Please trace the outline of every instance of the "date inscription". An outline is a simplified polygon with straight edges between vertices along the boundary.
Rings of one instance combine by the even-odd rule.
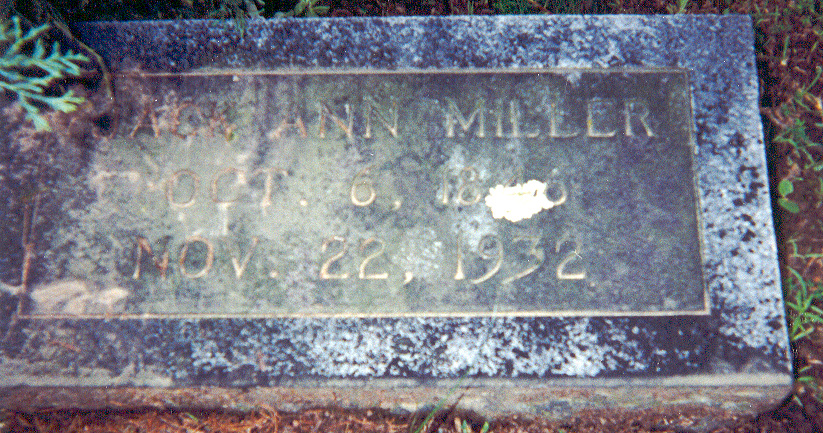
[[[144,261],[148,262],[160,278],[167,279],[170,264],[176,263],[180,275],[188,280],[208,277],[214,270],[216,241],[199,235],[185,237],[179,247],[178,259],[171,262],[168,244],[155,254],[148,239],[139,235],[135,239],[135,264],[132,279],[140,279],[143,274]],[[229,167],[215,172],[210,181],[207,196],[210,201],[219,205],[235,204],[242,201],[265,210],[273,205],[273,191],[283,187],[282,183],[289,175],[287,170],[279,168],[258,169],[249,174],[245,170]],[[364,280],[389,280],[389,272],[375,270],[374,260],[385,260],[386,242],[378,237],[366,237],[354,249],[361,259],[354,272],[342,270],[341,259],[350,254],[347,238],[342,236],[330,236],[320,243],[320,254],[326,258],[319,265],[318,278],[322,280],[342,280],[353,278]],[[453,207],[483,206],[482,200],[491,190],[481,181],[478,169],[472,165],[453,171],[442,169],[440,189],[429,194],[432,204]],[[480,284],[486,282],[499,273],[506,255],[501,237],[496,234],[483,235],[471,251],[480,261],[486,261],[484,273],[468,279],[465,274],[463,237],[459,232],[453,241],[455,264],[452,280]],[[194,206],[201,194],[202,179],[192,170],[187,168],[173,172],[163,183],[163,190],[168,206],[172,209],[184,209]],[[526,256],[526,265],[500,280],[500,284],[508,284],[530,275],[542,266],[546,255],[543,248],[537,248],[542,239],[538,236],[513,236],[509,247],[523,249],[512,255]],[[380,186],[370,174],[373,168],[368,166],[356,174],[350,182],[348,198],[354,207],[367,207],[376,203]],[[555,243],[554,252],[560,255],[562,247],[564,252],[556,267],[556,279],[561,280],[585,279],[585,270],[566,271],[573,261],[582,259],[577,243],[566,234]],[[255,253],[261,237],[253,236],[247,240],[245,253],[229,252],[225,261],[229,263],[237,281],[242,278]],[[543,190],[529,194],[529,198],[539,194],[553,207],[562,205],[569,197],[563,182],[554,179],[550,188],[546,184]],[[258,176],[262,179],[259,191],[242,196],[237,191],[238,185],[247,185],[250,179]],[[523,173],[519,170],[505,183],[516,187]],[[408,284],[414,277],[413,271],[401,270],[403,284]],[[281,274],[275,268],[262,273],[269,278],[277,278]],[[190,249],[200,251],[196,264],[191,264]],[[391,210],[399,211],[401,201],[396,199]],[[558,196],[552,202],[545,194]]]
[[[86,189],[96,198],[86,209],[73,209],[74,228],[66,231],[65,246],[107,243],[85,262],[71,258],[74,275],[97,269],[90,279],[115,282],[129,292],[128,313],[166,313],[170,302],[184,314],[342,315],[511,314],[560,314],[573,311],[634,312],[696,311],[705,308],[695,188],[692,173],[693,138],[688,75],[677,70],[572,70],[336,73],[253,73],[125,76],[118,80],[124,106],[114,139],[97,151]]]

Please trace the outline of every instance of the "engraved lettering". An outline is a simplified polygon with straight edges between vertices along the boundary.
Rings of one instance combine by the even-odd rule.
[[[245,171],[233,167],[229,167],[219,172],[212,181],[211,190],[210,192],[212,201],[220,204],[236,202],[239,198],[237,194],[231,199],[223,199],[219,197],[218,186],[222,177],[230,175],[234,175],[234,184],[236,185],[245,183]]]
[[[611,137],[615,136],[617,132],[616,130],[606,131],[599,130],[596,126],[602,126],[603,118],[608,118],[607,113],[609,112],[609,108],[613,106],[612,102],[606,99],[596,98],[592,98],[587,103],[587,135],[590,137]]]
[[[186,136],[179,134],[180,117],[182,110],[192,104],[188,103],[180,103],[175,96],[171,102],[167,102],[164,106],[159,108],[164,112],[158,120],[159,126],[165,126],[167,130],[176,136],[183,138]]]
[[[555,101],[552,101],[550,105],[550,114],[549,118],[550,122],[550,134],[549,134],[551,138],[568,138],[577,136],[580,132],[562,132],[559,130],[558,119],[561,115]]]
[[[521,137],[520,123],[521,119],[521,115],[519,107],[519,102],[515,100],[511,100],[509,104],[509,119],[511,124],[512,132],[511,136],[514,138],[518,138]],[[525,137],[533,138],[538,136],[539,132],[523,132]]]
[[[213,244],[201,236],[195,235],[186,238],[179,257],[179,265],[182,274],[188,278],[194,279],[201,278],[207,274],[212,267],[214,259],[214,248]],[[206,256],[204,265],[198,272],[194,273],[189,272],[187,268],[186,262],[189,246],[190,245],[197,242],[201,243],[206,246]]]
[[[398,137],[398,123],[399,117],[397,103],[392,101],[391,106],[388,111],[387,115],[381,112],[377,102],[370,98],[369,98],[366,105],[365,114],[365,129],[363,137],[366,138],[372,138],[372,129],[371,125],[372,113],[376,114],[377,118],[380,122],[393,137]],[[391,122],[387,119],[391,118]]]
[[[230,231],[229,230],[229,220],[230,222],[229,213],[229,207],[232,206],[232,203],[218,203],[217,205],[219,210],[221,225],[222,227],[221,234],[225,236],[229,235]]]
[[[495,125],[495,138],[503,138],[503,119],[504,115],[503,114],[503,110],[501,107],[504,101],[500,100],[498,102],[498,109],[493,112],[496,118]]]
[[[188,169],[184,169],[176,172],[171,176],[166,184],[166,196],[170,205],[181,208],[191,207],[195,202],[195,196],[199,188],[200,180],[196,173]],[[175,189],[180,183],[180,177],[187,177],[191,179],[192,187],[187,199],[183,201],[179,201],[175,200]]]
[[[135,125],[129,135],[130,138],[134,138],[138,130],[142,127],[149,127],[153,130],[155,138],[159,138],[160,134],[160,126],[153,106],[148,96],[142,94],[141,101],[143,108]],[[143,123],[148,116],[150,123],[148,124]]]
[[[458,189],[457,194],[457,200],[460,205],[470,205],[478,203],[482,197],[482,193],[477,186],[478,178],[478,171],[473,167],[466,167],[461,170],[460,176],[462,183]],[[466,192],[474,190],[474,195],[466,199]]]
[[[560,197],[556,199],[552,199],[551,197],[548,197],[548,193],[551,189],[547,187],[547,191],[546,189],[548,199],[552,206],[558,206],[566,202],[568,195],[567,191],[563,183],[559,181],[555,181],[552,183],[547,184],[552,187],[556,187],[559,191]]]
[[[509,103],[509,121],[511,128],[511,138],[518,138],[523,137],[533,138],[538,136],[540,132],[523,132],[521,136],[520,121],[521,121],[520,104],[518,100],[511,100]],[[499,108],[494,112],[496,116],[495,131],[495,138],[504,138],[503,123],[503,108]],[[499,105],[504,102],[499,101]]]
[[[287,170],[276,168],[262,168],[257,170],[256,170],[251,174],[250,179],[252,179],[261,174],[265,174],[264,183],[264,190],[262,198],[259,205],[264,216],[267,215],[267,208],[273,205],[271,198],[273,191],[273,180],[274,172],[278,172],[283,177],[289,176]]]
[[[346,115],[346,119],[345,121],[334,114],[328,106],[322,103],[317,104],[318,109],[319,123],[318,134],[320,138],[325,138],[326,134],[326,116],[330,117],[339,128],[346,136],[349,140],[353,138],[353,117],[350,104],[344,104],[344,108]]]
[[[251,241],[251,245],[249,246],[248,251],[242,261],[238,261],[238,260],[232,253],[232,264],[235,272],[236,278],[239,280],[243,275],[248,264],[259,241],[259,237],[253,237]]]
[[[479,186],[479,175],[477,169],[472,166],[464,167],[456,177],[456,182],[457,190],[454,195],[454,199],[458,205],[472,205],[478,203],[482,197],[482,192]],[[454,174],[450,176],[449,171],[444,171],[443,176],[442,193],[437,201],[441,204],[447,205],[452,197],[449,192],[453,188],[451,180],[455,178]]]
[[[325,253],[328,248],[333,242],[337,242],[341,243],[342,247],[339,252],[336,253],[330,257],[321,265],[320,274],[320,279],[346,279],[350,276],[347,272],[335,274],[330,273],[329,270],[332,264],[344,256],[346,252],[346,241],[344,237],[335,236],[324,241],[322,245],[322,252]]]
[[[162,278],[165,279],[167,275],[167,271],[169,263],[169,254],[167,248],[165,246],[160,260],[155,256],[147,239],[142,237],[138,237],[137,240],[136,263],[134,272],[132,277],[135,279],[139,279],[141,274],[141,264],[143,251],[145,251],[151,258],[155,267],[159,270]]]
[[[559,253],[562,246],[568,243],[572,243],[573,247],[561,261],[558,265],[556,271],[556,275],[559,280],[577,280],[586,278],[586,274],[585,270],[577,272],[569,272],[565,269],[573,260],[583,260],[579,253],[579,248],[576,242],[570,239],[567,233],[556,242],[555,248],[555,252]]]
[[[644,101],[635,99],[624,102],[625,132],[626,136],[633,136],[634,132],[632,118],[637,118],[644,129],[647,137],[652,137],[656,136],[648,123],[648,116],[650,115],[650,111],[647,105]]]
[[[496,235],[485,235],[480,241],[478,245],[478,252],[480,253],[480,257],[485,260],[495,259],[494,265],[483,275],[470,281],[474,284],[479,284],[486,281],[494,276],[501,268],[504,255],[503,246],[501,240]],[[496,253],[490,255],[487,251],[490,247],[488,240],[492,240],[495,247]]]
[[[457,242],[457,259],[456,270],[454,276],[454,280],[465,280],[465,274],[463,268],[463,263],[461,243],[461,237],[458,233]]]
[[[217,111],[217,107],[213,107],[208,118],[208,125],[209,135],[213,137],[215,128],[219,128],[226,142],[230,141],[233,137],[236,125],[230,124],[223,113]]]
[[[178,138],[183,138],[207,131],[209,136],[214,135],[214,130],[219,127],[226,140],[230,140],[236,127],[234,124],[230,124],[224,115],[213,108],[210,114],[206,115],[201,108],[189,101],[181,102],[173,92],[166,99],[164,104],[155,109],[147,96],[141,98],[142,109],[139,113],[136,122],[129,135],[132,139],[141,128],[149,127],[153,130],[155,138],[159,138],[161,131],[165,130]],[[148,117],[149,123],[145,122]]]
[[[444,170],[443,175],[442,194],[439,200],[440,204],[447,205],[449,202],[449,191],[450,187],[449,176],[448,170]]]
[[[446,137],[455,137],[455,124],[459,123],[464,133],[468,134],[471,125],[477,120],[477,126],[475,135],[480,138],[485,137],[485,101],[479,98],[476,103],[476,108],[471,113],[467,119],[458,108],[456,103],[452,98],[447,98],[447,108],[445,118]]]
[[[357,174],[354,179],[350,191],[350,199],[354,205],[362,207],[372,204],[376,198],[376,192],[373,180],[367,175],[371,167],[366,167]],[[358,189],[365,188],[367,195],[367,199],[361,199],[358,193]]]
[[[172,133],[181,138],[185,138],[190,135],[195,135],[200,130],[205,128],[206,120],[200,108],[192,103],[185,103],[178,107],[175,121],[173,124]]]
[[[303,121],[299,116],[294,122],[290,122],[285,117],[278,126],[274,130],[270,131],[267,135],[270,139],[278,139],[282,138],[284,132],[291,129],[297,129],[297,130],[302,138],[306,138],[308,134],[307,135],[307,130]]]
[[[526,276],[537,270],[543,262],[545,257],[543,250],[539,250],[536,248],[541,238],[534,236],[518,236],[513,239],[513,244],[524,241],[528,241],[530,245],[527,254],[535,259],[535,264],[514,275],[503,280],[501,283],[504,284],[510,283]]]
[[[361,253],[365,253],[367,247],[373,243],[379,243],[379,247],[377,251],[369,255],[364,259],[359,268],[359,279],[387,279],[389,274],[385,272],[381,273],[367,273],[366,268],[369,262],[384,253],[385,245],[383,241],[375,238],[369,238],[360,245]]]

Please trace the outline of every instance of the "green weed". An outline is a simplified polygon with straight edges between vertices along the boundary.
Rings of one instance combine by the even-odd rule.
[[[790,335],[791,341],[797,341],[810,335],[815,329],[815,324],[823,324],[823,310],[814,303],[823,301],[823,291],[817,286],[808,287],[809,285],[796,270],[789,268],[794,278],[787,279],[786,284],[787,292],[785,302],[790,311]]]
[[[808,365],[798,370],[797,375],[796,382],[804,386],[812,391],[817,401],[823,403],[823,387],[817,383],[817,381],[814,377],[807,373],[812,367]],[[798,395],[794,395],[794,399],[802,408],[803,404]]]
[[[302,16],[309,17],[316,17],[328,13],[330,6],[317,6],[318,0],[299,0],[292,10],[287,12],[280,12],[275,15],[278,17],[298,17]]]
[[[799,207],[797,203],[787,197],[794,192],[794,186],[791,180],[784,179],[779,182],[778,186],[778,190],[779,196],[778,201],[779,205],[789,212],[796,214],[800,211]]]
[[[454,420],[456,431],[460,433],[474,433],[472,427],[468,424],[466,420],[462,420],[462,423],[460,419],[456,417]],[[485,421],[478,433],[487,433],[489,429],[489,423]]]
[[[494,10],[499,14],[522,14],[532,11],[528,4],[525,0],[499,0],[494,3]]]
[[[579,14],[583,13],[584,5],[584,1],[578,0],[543,0],[543,8],[557,14]]]
[[[820,79],[823,72],[823,67],[817,65],[815,69],[816,74],[813,80],[809,84],[798,89],[796,91],[793,99],[795,104],[805,112],[817,114],[823,118],[823,102],[820,97],[814,95],[810,92],[811,88],[815,86]],[[814,51],[817,46],[819,41],[816,41],[813,46],[812,51]],[[823,127],[823,122],[819,123],[815,123],[817,127]]]
[[[242,38],[247,28],[247,19],[260,18],[261,16],[258,8],[266,6],[264,0],[202,0],[209,11],[208,17],[215,19],[232,19]]]
[[[444,397],[441,398],[435,406],[427,415],[418,426],[414,420],[409,424],[409,432],[414,433],[427,433],[436,415],[441,412],[451,398],[462,385],[465,380],[476,370],[479,364],[482,351],[479,347],[474,360],[469,363],[469,367],[466,370],[449,389]],[[472,429],[464,419],[461,424],[458,418],[455,418],[456,427],[460,433],[473,433]],[[499,305],[500,292],[497,288],[494,292],[493,312],[496,312]],[[481,347],[488,342],[492,329],[486,329],[486,335],[479,339]],[[484,422],[479,433],[487,433],[489,427],[488,422]]]
[[[786,291],[786,298],[785,302],[789,312],[790,324],[789,334],[792,342],[807,338],[815,331],[815,326],[823,323],[823,309],[817,306],[823,299],[823,289],[818,286],[810,286],[796,270],[789,268],[793,278],[788,278],[785,285]],[[810,374],[811,365],[806,365],[796,371],[796,383],[806,389],[811,390],[816,400],[823,403],[823,389],[816,378]],[[823,254],[797,254],[796,240],[790,240],[786,242],[793,247],[795,256],[807,258],[821,258]],[[804,406],[802,401],[796,391],[792,399],[800,406]]]
[[[495,11],[500,14],[523,14],[536,12],[546,14],[578,14],[583,13],[587,0],[499,0],[493,4]]]
[[[784,105],[781,109],[785,118],[793,118],[794,121],[786,125],[774,138],[774,142],[786,143],[790,145],[798,154],[803,156],[805,161],[804,169],[812,169],[816,171],[823,169],[823,162],[815,162],[814,158],[810,151],[811,146],[821,146],[820,143],[813,142],[807,134],[807,129],[805,121],[799,118],[799,113],[792,113],[793,109],[788,105]]]
[[[815,208],[819,208],[819,207],[823,206],[823,177],[819,177],[818,180],[818,188],[814,191],[817,198],[818,199],[816,205],[815,203]]]
[[[671,4],[666,5],[667,12],[671,14],[682,14],[686,13],[689,2],[689,0],[677,0],[677,5]]]
[[[426,433],[431,425],[435,416],[443,410],[449,400],[456,392],[463,382],[468,376],[471,370],[469,368],[455,383],[430,411],[427,414],[427,415],[419,425],[417,425],[414,419],[409,425],[409,432],[416,433]],[[465,420],[463,422],[469,430],[458,430],[462,433],[473,433]],[[485,433],[488,429],[488,423],[484,423],[483,428],[480,433]],[[457,423],[457,418],[454,419]]]
[[[786,119],[795,119],[784,124],[780,133],[774,138],[775,142],[789,143],[798,154],[803,156],[806,162],[804,168],[819,171],[823,170],[823,162],[816,161],[809,148],[822,145],[814,141],[808,136],[806,123],[801,117],[805,114],[817,115],[823,118],[823,105],[820,98],[810,93],[810,89],[815,86],[823,73],[823,67],[817,64],[814,79],[807,85],[797,89],[790,102],[781,106],[782,117]],[[819,128],[823,126],[823,122],[814,124]]]

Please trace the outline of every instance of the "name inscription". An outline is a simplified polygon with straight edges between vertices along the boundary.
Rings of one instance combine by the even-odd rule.
[[[473,135],[478,138],[572,138],[580,136],[606,138],[615,137],[620,133],[626,136],[643,135],[649,137],[656,136],[650,124],[651,113],[645,100],[634,98],[623,99],[595,97],[575,102],[568,113],[558,106],[569,104],[561,94],[550,94],[548,102],[541,106],[524,108],[521,100],[498,100],[492,108],[485,99],[459,102],[451,98],[431,102],[442,110],[442,120],[434,124],[442,127],[441,133],[449,138],[461,135]],[[353,140],[357,138],[370,139],[375,138],[375,124],[379,124],[387,135],[397,139],[405,127],[401,128],[401,109],[395,98],[381,101],[367,94],[358,108],[350,103],[317,102],[315,113],[298,115],[286,113],[267,134],[270,139],[277,140],[290,137],[322,139],[327,138]],[[140,130],[148,129],[158,138],[164,133],[183,138],[193,134],[215,135],[215,130],[222,131],[224,138],[229,142],[237,125],[227,123],[225,116],[206,116],[203,110],[189,102],[174,101],[171,105],[154,106],[152,100],[146,100],[129,135],[133,139]],[[533,129],[524,130],[524,110],[532,114],[527,122]],[[580,123],[568,122],[570,118],[583,119]],[[188,110],[190,115],[187,121],[181,118]]]
[[[552,314],[579,310],[613,312],[701,311],[705,307],[691,160],[691,119],[687,76],[679,71],[546,70],[533,72],[268,74],[185,76],[124,76],[118,80],[125,103],[117,137],[99,151],[87,183],[95,198],[77,217],[78,230],[66,236],[66,244],[98,245],[101,241],[75,238],[108,232],[108,245],[87,258],[99,269],[82,277],[126,289],[130,295],[122,313],[310,315]]]

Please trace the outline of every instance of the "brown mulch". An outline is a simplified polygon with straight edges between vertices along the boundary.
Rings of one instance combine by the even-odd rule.
[[[819,417],[823,406],[818,403],[801,411],[795,402],[755,417],[732,418],[716,426],[706,425],[706,419],[717,413],[703,407],[677,411],[654,409],[626,412],[602,410],[584,411],[571,419],[560,421],[514,416],[493,420],[485,420],[475,414],[456,410],[441,411],[426,423],[426,413],[399,415],[380,409],[349,410],[337,408],[316,408],[293,413],[267,409],[244,413],[217,411],[180,411],[149,409],[124,411],[120,410],[78,411],[46,411],[35,413],[6,413],[4,423],[0,423],[0,431],[33,433],[62,432],[153,432],[184,433],[199,432],[314,433],[318,432],[401,433],[433,432],[479,433],[488,421],[488,433],[514,433],[529,432],[552,433],[593,433],[598,432],[621,433],[686,433],[706,430],[716,433],[770,433],[823,432],[823,420]],[[468,428],[463,430],[463,420]]]
[[[823,145],[823,106],[823,78],[810,86],[823,62],[823,29],[821,0],[688,0],[684,13],[749,13],[754,14],[762,97],[761,102],[773,192],[781,179],[791,179],[795,189],[790,198],[800,206],[796,214],[775,206],[775,220],[781,247],[781,265],[787,278],[789,266],[818,288],[823,282],[823,258],[808,254],[823,253]],[[357,432],[414,433],[421,429],[426,413],[399,415],[376,409],[348,410],[337,408],[321,408],[292,413],[266,409],[246,413],[149,409],[84,411],[43,411],[35,413],[0,412],[0,432],[313,432]],[[734,432],[823,432],[823,396],[812,386],[798,385],[794,394],[773,410],[754,417],[743,417],[723,426],[700,425],[698,420],[706,418],[705,408],[686,409],[673,414],[671,410],[653,409],[632,412],[590,411],[561,422],[519,417],[489,420],[489,432],[613,432],[686,432],[705,430],[719,433]],[[454,14],[535,13],[558,11],[571,13],[676,13],[678,0],[406,0],[321,0],[316,4],[329,6],[329,16],[446,15]],[[16,8],[34,21],[48,17],[50,6],[59,11],[66,20],[204,18],[219,0],[51,0],[17,0]],[[823,385],[823,325],[793,344],[796,371],[803,371],[814,383]],[[426,431],[461,432],[464,419],[471,433],[480,432],[485,420],[474,414],[444,410],[424,425]],[[261,12],[266,16],[291,7],[295,0],[267,0]],[[791,142],[799,133],[817,145],[803,147]]]

